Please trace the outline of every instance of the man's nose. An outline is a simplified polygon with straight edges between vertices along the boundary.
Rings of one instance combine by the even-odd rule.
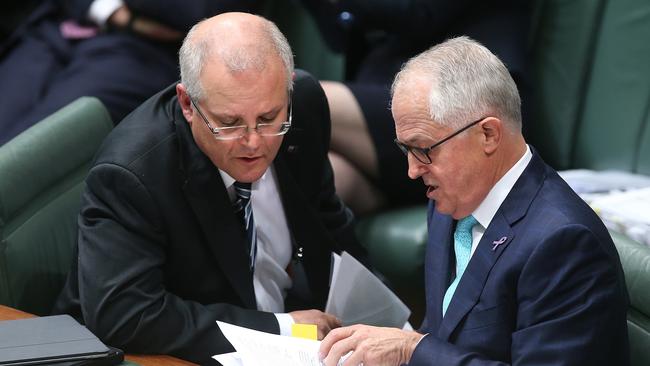
[[[244,135],[241,139],[242,143],[251,148],[256,148],[260,145],[262,137],[258,132],[256,128],[253,128],[249,127]]]
[[[409,153],[408,156],[408,174],[409,178],[415,180],[422,176],[425,172],[428,166],[419,161],[414,155]]]

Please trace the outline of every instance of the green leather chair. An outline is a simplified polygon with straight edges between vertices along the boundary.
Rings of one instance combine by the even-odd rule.
[[[79,208],[83,181],[96,150],[113,125],[108,112],[97,98],[83,97],[58,111],[30,128],[0,147],[0,304],[39,315],[48,315],[63,284],[71,262],[72,250],[77,234],[76,218]]]
[[[533,4],[532,28],[529,41],[535,94],[533,120],[524,121],[528,141],[539,151],[546,161],[559,170],[574,168],[623,170],[643,174],[650,174],[650,65],[650,2],[646,0],[535,0]],[[405,299],[418,315],[424,307],[422,280],[423,256],[426,238],[426,207],[415,207],[376,214],[361,220],[358,231],[361,240],[368,249],[373,264],[397,285],[397,293],[420,294]],[[650,282],[650,249],[617,233],[612,233],[621,256],[631,299],[629,318],[633,365],[650,365]],[[415,326],[421,318],[410,318]]]
[[[630,345],[632,365],[645,366],[650,365],[650,247],[632,240],[625,236],[612,231],[612,237],[619,253],[625,276],[630,299],[630,309],[628,315],[628,331],[630,339]]]
[[[267,0],[264,5],[263,12],[264,16],[275,22],[287,38],[292,47],[295,57],[295,63],[297,67],[307,70],[319,80],[342,80],[344,75],[344,55],[333,53],[326,45],[314,20],[307,10],[297,1],[275,0]]]

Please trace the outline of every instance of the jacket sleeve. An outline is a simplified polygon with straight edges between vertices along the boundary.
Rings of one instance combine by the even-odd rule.
[[[258,0],[194,0],[190,1],[174,0],[124,0],[125,5],[135,14],[148,17],[180,31],[186,32],[196,23],[201,20],[224,12],[234,11],[255,12],[259,10],[262,2]],[[94,0],[58,0],[64,2],[66,10],[71,17],[80,20],[86,20],[90,6]]]
[[[85,324],[94,333],[107,344],[122,348],[127,352],[168,354],[203,364],[210,363],[210,357],[215,354],[233,350],[214,322],[218,320],[278,334],[278,325],[274,314],[250,310],[224,303],[206,304],[186,300],[166,291],[163,268],[166,262],[166,246],[165,231],[156,205],[151,198],[147,189],[134,174],[124,167],[111,164],[99,164],[92,169],[87,180],[79,222],[79,243],[78,278],[80,303]]]

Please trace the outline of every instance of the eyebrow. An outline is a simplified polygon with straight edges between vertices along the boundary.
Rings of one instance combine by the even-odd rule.
[[[224,113],[213,113],[209,110],[207,111],[208,117],[216,119],[218,121],[223,121],[228,122],[235,121],[243,119],[241,115],[236,115]],[[259,114],[258,117],[276,116],[281,111],[284,106],[278,106],[266,112]]]

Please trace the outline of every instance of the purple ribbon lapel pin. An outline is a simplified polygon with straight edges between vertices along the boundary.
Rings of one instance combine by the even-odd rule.
[[[507,241],[507,237],[505,236],[503,237],[502,237],[498,240],[493,241],[493,244],[492,251],[496,251],[496,250],[499,246],[503,244]]]

